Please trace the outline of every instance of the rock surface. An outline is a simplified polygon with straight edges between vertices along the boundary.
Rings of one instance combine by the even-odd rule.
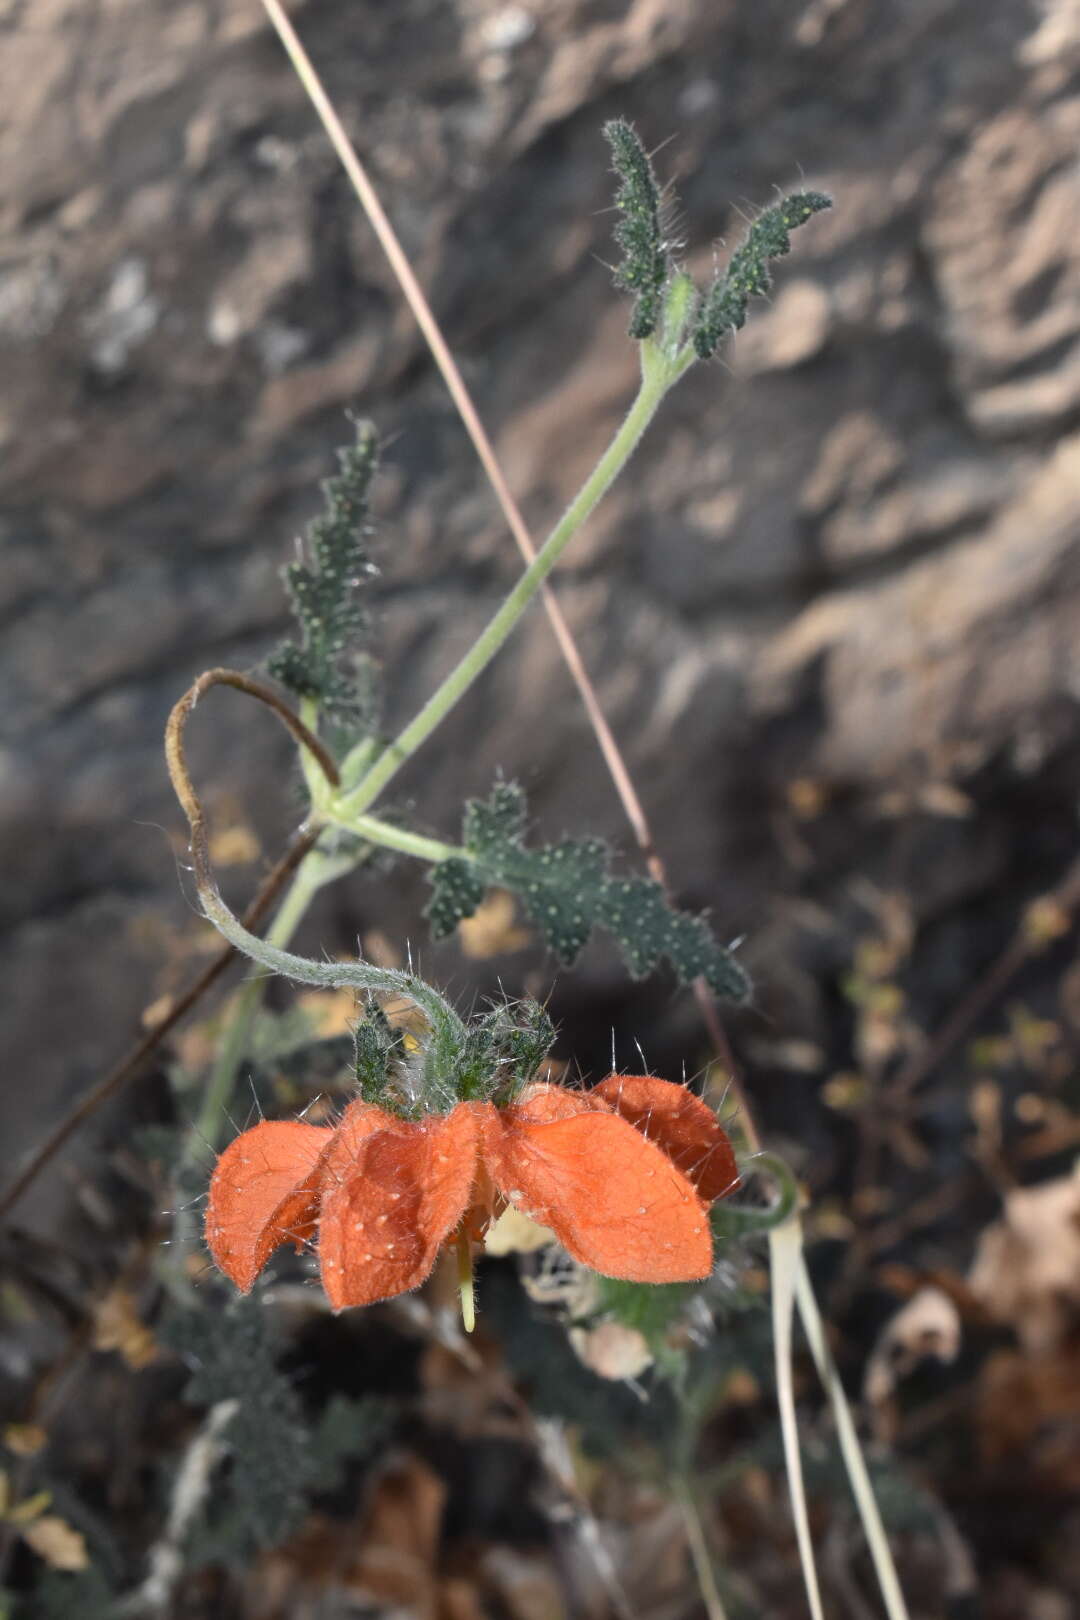
[[[535,534],[543,534],[617,424],[634,385],[635,359],[603,261],[612,257],[603,119],[631,116],[678,187],[691,265],[707,271],[716,243],[736,240],[747,210],[799,181],[833,192],[837,207],[802,231],[773,296],[719,363],[692,372],[561,572],[558,590],[684,894],[749,941],[769,1013],[816,1037],[813,982],[854,873],[878,877],[926,812],[873,819],[881,791],[974,782],[999,759],[1008,780],[1045,782],[1055,827],[1073,814],[1068,773],[1080,686],[1080,295],[1077,33],[1071,0],[808,0],[804,3],[568,0],[535,5],[307,0],[293,13],[434,302]],[[181,827],[161,763],[160,732],[171,701],[210,663],[255,664],[286,626],[278,575],[355,408],[377,420],[387,443],[381,490],[382,632],[393,721],[411,713],[515,578],[516,556],[411,320],[256,0],[11,1],[0,14],[5,90],[0,137],[0,447],[3,916],[9,1074],[34,1081],[9,1107],[14,1154],[117,1054],[197,929],[174,865]],[[503,771],[523,778],[543,832],[597,830],[630,841],[543,617],[538,610],[404,782],[432,829],[453,835],[456,803]],[[288,750],[263,719],[218,693],[197,724],[196,766],[220,808],[242,803],[271,855],[289,828]],[[928,919],[1014,873],[1017,830],[991,822],[919,871],[915,909]],[[308,944],[369,925],[416,934],[416,883],[315,925]],[[807,896],[791,784],[818,783],[826,856]],[[809,946],[803,910],[812,897],[820,924]],[[596,955],[586,971],[611,986],[610,964]]]

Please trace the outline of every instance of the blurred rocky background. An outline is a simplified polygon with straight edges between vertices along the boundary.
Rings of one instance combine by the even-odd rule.
[[[743,333],[671,395],[630,470],[560,566],[556,587],[639,786],[680,898],[742,944],[758,993],[729,1029],[759,1121],[805,1182],[811,1261],[917,1620],[1069,1620],[1080,1600],[1078,1499],[1080,983],[1074,936],[1080,729],[1080,5],[1065,0],[293,0],[292,12],[446,328],[535,536],[544,534],[610,437],[636,385],[626,299],[614,292],[606,118],[633,119],[675,192],[690,267],[707,274],[779,188],[828,189],[836,207],[805,225]],[[378,641],[390,727],[414,712],[515,580],[520,564],[456,417],[329,147],[255,0],[0,0],[0,930],[3,1179],[208,959],[160,744],[168,708],[206,666],[256,668],[288,628],[280,576],[357,411],[380,427]],[[636,1468],[667,1407],[606,1382],[626,1366],[536,1314],[506,1261],[484,1261],[478,1353],[464,1353],[421,1299],[327,1321],[296,1260],[251,1319],[287,1318],[284,1374],[262,1372],[283,1424],[298,1403],[372,1467],[238,1582],[193,1566],[177,1616],[415,1613],[438,1620],[623,1614],[599,1575],[615,1573],[642,1620],[700,1613],[687,1505]],[[125,1591],[143,1581],[173,1475],[199,1421],[161,1317],[168,1183],[150,1178],[154,1131],[194,1112],[157,1067],[100,1113],[17,1206],[0,1245],[0,1599],[34,1587],[40,1616],[94,1615],[83,1574]],[[400,954],[408,940],[455,995],[552,991],[564,1057],[588,1076],[616,1055],[675,1077],[711,1059],[694,1002],[658,975],[638,986],[600,945],[563,974],[498,902],[460,941],[428,945],[422,873],[404,862],[328,891],[304,925],[301,949]],[[525,784],[538,839],[603,832],[631,868],[640,861],[542,612],[539,608],[387,797],[435,835],[454,838],[464,797],[487,794],[499,769]],[[699,1415],[704,1525],[731,1613],[804,1614],[776,1435],[764,1311],[746,1311],[705,1342],[716,1385]],[[253,704],[216,690],[194,716],[190,745],[228,891],[242,904],[293,829],[300,801],[290,744]],[[799,1409],[830,1614],[878,1613],[827,1420],[802,1382]],[[212,1053],[220,1004],[209,999],[170,1049],[190,1077]],[[372,1394],[395,1428],[381,1446],[340,1415]],[[224,1295],[201,1278],[195,1315],[228,1329]],[[615,1459],[574,1470],[592,1422]],[[317,1011],[307,1014],[328,1035],[345,1029],[348,997]],[[717,1272],[763,1299],[763,1266]],[[210,1527],[244,1479],[217,1473]]]
[[[561,568],[557,587],[686,903],[710,907],[723,936],[739,935],[761,990],[742,1045],[773,1128],[796,1133],[808,1088],[833,1062],[842,976],[889,895],[902,897],[923,1023],[933,1025],[1008,935],[1021,905],[1062,876],[1075,843],[1080,681],[1080,94],[1076,0],[558,0],[521,5],[482,0],[303,0],[293,14],[445,325],[534,533],[543,534],[611,434],[636,382],[625,302],[609,284],[611,179],[599,127],[616,113],[632,118],[677,190],[690,265],[706,272],[780,186],[829,189],[837,206],[800,232],[772,296],[718,363],[696,369],[667,403],[636,462]],[[189,974],[202,934],[183,875],[180,819],[162,767],[161,732],[170,704],[206,665],[255,666],[287,626],[279,577],[355,409],[377,421],[387,446],[380,486],[381,632],[391,723],[407,717],[483,622],[518,572],[517,555],[391,276],[256,0],[5,0],[0,9],[0,277],[3,747],[0,753],[6,1144],[10,1163],[126,1047],[146,1006]],[[523,779],[542,835],[603,831],[635,858],[623,819],[542,613],[538,611],[401,783],[422,822],[452,838],[462,797],[486,792],[497,769]],[[216,694],[197,718],[194,757],[221,827],[238,827],[236,894],[250,892],[296,813],[287,742],[241,699]],[[356,879],[307,925],[306,945],[348,948],[365,930],[422,940],[422,883],[404,866],[372,896]],[[685,1048],[697,1026],[688,1001],[632,999],[614,962],[595,951],[560,991],[570,1006],[603,996],[605,1029],[629,1003],[628,1036],[666,1023]],[[467,991],[470,971],[449,946],[437,969]],[[56,1186],[22,1208],[44,1217]]]

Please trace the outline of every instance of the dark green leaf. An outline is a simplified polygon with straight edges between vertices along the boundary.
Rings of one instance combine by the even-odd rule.
[[[358,641],[368,624],[365,590],[376,571],[366,546],[373,532],[369,506],[370,491],[378,460],[377,438],[371,423],[357,422],[355,444],[338,451],[340,471],[324,484],[325,511],[308,526],[305,557],[289,564],[285,571],[286,585],[299,626],[300,640],[285,642],[267,662],[271,674],[299,696],[317,700],[331,718],[344,726],[353,737],[374,729],[375,685],[371,662],[359,652]]]
[[[467,856],[435,865],[430,876],[434,892],[427,911],[435,937],[446,936],[461,919],[475,913],[488,886],[503,886],[519,896],[525,910],[560,959],[569,966],[576,959],[594,927],[602,927],[614,937],[631,972],[639,978],[667,959],[683,984],[703,976],[718,995],[737,1003],[749,999],[750,981],[732,955],[717,942],[704,918],[671,908],[659,884],[645,877],[619,878],[609,874],[610,852],[600,840],[567,841],[533,850],[524,846],[525,795],[515,783],[499,783],[488,802],[471,801],[466,810],[463,833]]]
[[[699,357],[705,359],[713,355],[725,333],[743,327],[750,298],[764,295],[772,285],[767,261],[787,254],[791,247],[790,233],[818,212],[831,207],[831,199],[822,193],[806,192],[790,195],[766,210],[755,220],[745,240],[734,253],[725,271],[716,278],[702,300],[694,333],[694,346]]]

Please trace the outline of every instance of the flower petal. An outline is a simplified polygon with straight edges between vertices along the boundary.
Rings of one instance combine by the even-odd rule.
[[[485,1112],[482,1118],[482,1154],[493,1180],[510,1202],[550,1228],[574,1259],[604,1275],[638,1282],[661,1283],[701,1279],[712,1267],[712,1243],[706,1208],[692,1185],[659,1148],[613,1112],[591,1108],[586,1094],[572,1115],[563,1098],[529,1098],[525,1104]]]
[[[313,1232],[317,1211],[318,1162],[334,1133],[329,1129],[295,1121],[264,1121],[237,1137],[219,1157],[211,1180],[205,1223],[205,1238],[217,1265],[243,1291],[248,1292],[273,1250],[291,1239],[299,1249]]]
[[[610,1076],[588,1094],[612,1105],[619,1115],[661,1148],[674,1165],[691,1180],[707,1204],[736,1190],[741,1183],[731,1142],[708,1104],[685,1088],[651,1076]]]
[[[319,1235],[320,1262],[324,1287],[334,1310],[372,1303],[416,1288],[429,1274],[441,1245],[460,1222],[468,1204],[477,1168],[478,1123],[474,1107],[463,1103],[446,1116],[432,1116],[417,1122],[405,1121],[366,1103],[357,1103],[347,1111],[324,1160]]]

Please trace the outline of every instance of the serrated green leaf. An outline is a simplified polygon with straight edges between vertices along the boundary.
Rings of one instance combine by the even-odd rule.
[[[486,885],[469,862],[454,857],[431,868],[430,878],[433,892],[426,911],[434,938],[439,939],[451,934],[459,921],[474,914],[483,900]]]
[[[434,865],[429,877],[434,891],[427,910],[435,937],[442,937],[478,908],[488,887],[499,886],[513,891],[560,960],[571,966],[596,926],[612,934],[632,974],[638,978],[668,960],[683,984],[703,976],[717,994],[730,1001],[745,1002],[751,993],[748,978],[733,956],[717,942],[704,918],[673,909],[659,884],[648,878],[618,878],[609,874],[610,851],[601,840],[566,841],[534,849],[525,847],[526,806],[523,791],[514,783],[498,783],[488,801],[470,801],[465,813],[463,839],[467,855]]]
[[[621,182],[615,200],[621,215],[613,233],[623,255],[614,277],[617,286],[636,295],[629,331],[631,337],[640,341],[653,334],[662,308],[661,294],[671,268],[662,223],[660,189],[644,148],[632,126],[623,119],[608,121],[603,132],[611,148],[613,167]]]
[[[231,1462],[215,1500],[214,1515],[229,1525],[229,1552],[235,1556],[246,1548],[275,1545],[297,1525],[304,1511],[305,1493],[314,1485],[315,1471],[310,1452],[310,1437],[295,1390],[277,1368],[274,1343],[266,1313],[256,1300],[241,1297],[222,1310],[198,1309],[171,1313],[160,1336],[183,1357],[193,1372],[184,1394],[191,1403],[212,1407],[223,1401],[237,1401],[236,1410],[223,1432]]]
[[[818,212],[832,206],[831,199],[822,193],[806,192],[789,195],[764,211],[753,223],[744,241],[734,253],[727,267],[714,281],[702,299],[694,331],[694,345],[699,358],[706,359],[712,355],[727,332],[741,328],[745,322],[749,299],[766,294],[772,283],[767,261],[787,254],[791,246],[790,233]]]
[[[356,443],[337,452],[341,470],[324,484],[325,511],[307,527],[305,556],[289,564],[283,573],[300,631],[299,641],[285,641],[268,660],[269,673],[299,696],[317,701],[330,717],[345,726],[353,739],[374,726],[375,685],[371,661],[359,649],[357,643],[368,623],[365,588],[376,571],[366,547],[373,530],[369,514],[369,495],[378,460],[376,434],[370,423],[356,423]]]

